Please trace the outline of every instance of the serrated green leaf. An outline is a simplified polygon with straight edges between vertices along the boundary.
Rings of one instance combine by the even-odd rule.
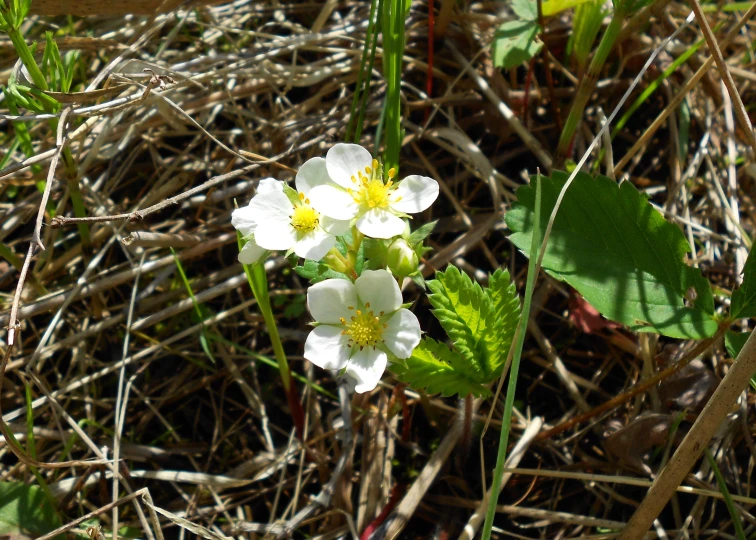
[[[298,275],[306,279],[310,280],[311,284],[317,283],[326,279],[349,279],[346,274],[334,271],[329,266],[310,260],[305,260],[303,265],[294,267],[294,269]]]
[[[699,270],[686,265],[682,260],[690,248],[683,234],[678,227],[666,221],[628,181],[619,185],[602,175],[595,178],[580,172],[566,193],[555,221],[543,261],[543,267],[550,275],[573,286],[592,305],[607,318],[623,323],[635,331],[652,331],[675,338],[701,339],[713,335],[717,330],[711,287]],[[506,222],[513,232],[509,239],[528,256],[530,250],[534,197],[532,186],[524,186],[517,190],[518,202],[506,216]],[[559,192],[569,176],[557,170],[551,179],[543,176],[543,210],[540,227],[545,228]]]
[[[408,359],[393,363],[390,370],[401,380],[410,384],[417,389],[424,389],[429,393],[440,393],[445,396],[451,396],[457,394],[463,397],[469,395],[488,397],[492,392],[478,380],[470,376],[466,359],[442,343],[426,337],[421,342]]]
[[[408,239],[408,243],[412,246],[414,246],[427,238],[431,234],[439,220],[434,221],[430,222],[423,225],[411,233]]]
[[[489,352],[484,341],[487,331],[491,330],[487,325],[488,317],[493,308],[491,299],[478,283],[473,282],[467,274],[461,272],[450,264],[445,272],[437,272],[434,280],[428,281],[427,285],[431,293],[427,296],[434,309],[433,313],[439,321],[459,353],[468,360],[467,368],[476,380],[487,381],[493,379],[493,369]]]
[[[60,523],[55,511],[40,487],[19,482],[0,482],[0,535],[39,537],[59,527]],[[56,538],[64,538],[64,535],[60,535]]]
[[[512,7],[514,12],[521,20],[534,21],[538,21],[538,12],[536,0],[512,0]]]
[[[492,308],[488,315],[486,326],[491,329],[483,337],[490,361],[492,373],[496,378],[500,375],[505,363],[506,358],[513,340],[520,315],[520,301],[514,284],[511,280],[508,270],[499,269],[489,278],[489,286],[485,289],[492,303]]]
[[[756,317],[756,258],[753,248],[748,256],[743,269],[743,280],[741,286],[732,292],[731,302],[730,317],[734,319]]]
[[[542,44],[535,39],[541,29],[536,22],[525,20],[505,22],[496,30],[492,47],[492,53],[494,64],[497,68],[511,69],[529,61],[540,51]]]

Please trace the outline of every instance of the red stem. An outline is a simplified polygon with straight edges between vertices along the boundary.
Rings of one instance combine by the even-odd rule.
[[[287,400],[298,437],[304,446],[305,443],[304,434],[305,417],[303,408],[299,399],[298,393],[293,379],[290,375],[289,380],[288,389],[285,390]]]
[[[405,490],[404,484],[399,483],[394,486],[391,496],[388,502],[384,507],[381,512],[365,529],[360,537],[360,540],[371,540],[372,535],[381,525],[396,506]]]

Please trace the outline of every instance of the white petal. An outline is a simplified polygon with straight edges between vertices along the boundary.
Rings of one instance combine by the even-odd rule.
[[[287,217],[286,221],[282,221],[270,219],[256,229],[255,240],[260,246],[266,249],[274,251],[285,251],[294,247],[297,241],[297,231],[292,227]]]
[[[320,225],[324,230],[330,234],[335,236],[339,236],[345,233],[349,229],[350,223],[348,220],[337,220],[324,215],[320,216]]]
[[[374,389],[381,378],[386,367],[388,358],[386,353],[377,349],[367,347],[360,351],[356,351],[347,364],[346,371],[351,377],[358,380],[354,390],[358,393],[362,393],[370,391]]]
[[[348,318],[352,316],[353,311],[348,310],[348,307],[357,307],[357,292],[355,286],[350,281],[342,279],[327,279],[309,287],[307,294],[308,308],[316,322],[330,324],[340,324],[340,318]]]
[[[259,181],[256,193],[261,194],[273,191],[283,192],[283,181],[277,180],[273,178],[269,177]]]
[[[304,352],[304,357],[315,365],[324,369],[339,370],[345,367],[348,363],[351,350],[347,345],[348,340],[348,336],[342,334],[342,329],[334,326],[324,325],[317,327],[311,331],[306,340]]]
[[[300,257],[315,261],[321,260],[335,244],[336,238],[320,228],[316,229],[300,238],[294,245],[294,252]]]
[[[238,255],[238,260],[243,264],[255,264],[264,257],[267,251],[266,249],[262,248],[253,240],[248,240],[244,245]]]
[[[437,181],[431,178],[417,175],[411,175],[402,180],[392,195],[391,208],[401,212],[409,214],[421,212],[429,207],[437,199],[439,192],[439,185]]]
[[[283,191],[271,190],[257,195],[251,200],[249,206],[255,214],[255,219],[258,224],[263,224],[267,227],[270,220],[281,221],[288,221],[292,215],[294,208],[291,202]]]
[[[300,168],[295,179],[295,185],[298,192],[303,193],[307,198],[311,189],[319,185],[324,185],[330,182],[330,178],[326,166],[326,162],[324,158],[314,157],[304,163]]]
[[[372,155],[364,148],[355,144],[348,144],[338,143],[327,152],[326,159],[327,170],[330,177],[334,182],[347,189],[356,187],[351,178],[353,177],[358,178],[358,171],[365,175],[365,167],[372,167]]]
[[[405,228],[405,223],[402,219],[386,210],[374,208],[365,213],[357,219],[356,224],[358,230],[367,236],[380,239],[387,239],[402,234]]]
[[[402,303],[402,295],[400,290],[396,281],[390,273],[383,269],[378,270],[364,270],[361,276],[355,281],[355,285],[359,299],[365,304],[370,303],[370,309],[376,314],[383,312],[387,314],[391,313],[399,309]]]
[[[313,188],[310,192],[308,196],[311,206],[321,214],[337,220],[344,220],[348,221],[354,218],[357,214],[359,208],[353,197],[346,192],[331,185],[321,185]]]
[[[231,221],[234,228],[241,232],[242,236],[246,237],[254,233],[257,226],[259,215],[254,208],[246,207],[235,209],[232,213]]]
[[[387,326],[383,333],[383,337],[385,344],[391,352],[401,359],[405,359],[410,357],[412,352],[419,343],[421,338],[421,333],[419,321],[413,313],[406,309],[399,309],[393,317],[387,322]]]

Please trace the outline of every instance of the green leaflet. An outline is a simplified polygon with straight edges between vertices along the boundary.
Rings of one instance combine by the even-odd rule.
[[[491,394],[490,390],[474,377],[470,377],[466,358],[442,344],[426,336],[415,349],[410,358],[392,364],[391,369],[398,378],[418,389],[424,389],[429,393],[440,393],[445,396],[451,396],[457,394],[464,396],[471,394],[478,397],[487,397]]]
[[[527,20],[534,21],[538,19],[538,10],[536,1],[530,0],[512,0],[512,8],[515,14],[522,20]]]
[[[730,316],[734,319],[756,317],[756,256],[753,255],[753,248],[747,258],[743,271],[743,281],[740,287],[732,292]]]
[[[15,537],[27,536],[36,537],[46,534],[60,526],[59,519],[54,509],[40,487],[33,485],[27,485],[21,482],[0,482],[0,534]],[[55,538],[65,538],[65,535],[59,535]]]
[[[327,279],[344,279],[349,280],[349,278],[346,274],[332,270],[329,266],[312,260],[305,260],[302,265],[294,267],[294,269],[299,276],[311,281],[311,285]]]
[[[450,265],[445,272],[438,272],[434,280],[426,282],[431,292],[428,296],[435,315],[446,332],[454,348],[450,348],[427,337],[409,359],[395,364],[393,369],[400,378],[416,387],[425,388],[432,393],[440,392],[445,395],[490,395],[487,385],[496,379],[501,373],[514,336],[520,312],[519,296],[507,270],[498,269],[490,278],[488,287],[484,288],[471,280],[469,276]]]
[[[468,370],[475,380],[482,381],[492,377],[492,369],[484,342],[487,331],[492,332],[492,328],[487,328],[487,317],[493,308],[491,300],[478,283],[474,283],[467,274],[461,272],[451,264],[445,272],[436,272],[436,279],[426,282],[432,294],[427,295],[434,309],[433,313],[439,321],[457,350],[469,361]]]
[[[550,275],[573,286],[604,316],[624,324],[636,331],[651,331],[675,338],[701,339],[713,335],[717,329],[711,287],[700,271],[685,264],[683,260],[690,248],[678,226],[666,221],[628,181],[619,185],[602,175],[595,178],[580,172],[566,193],[556,218],[543,260],[543,267]],[[518,202],[506,216],[506,222],[513,232],[509,239],[521,250],[529,256],[535,190],[530,186],[524,186],[517,190]],[[543,211],[541,227],[545,228],[559,192],[568,178],[567,173],[555,171],[552,178],[543,177]]]
[[[498,269],[489,279],[489,285],[486,291],[492,303],[492,309],[489,313],[488,320],[488,326],[493,330],[484,335],[485,346],[492,370],[496,378],[500,375],[512,342],[520,316],[520,302],[515,285],[511,282],[510,275],[507,270]]]
[[[492,56],[494,64],[497,68],[511,69],[529,61],[540,51],[543,44],[534,40],[540,31],[540,27],[535,21],[527,20],[520,20],[516,21],[508,21],[500,25],[494,34],[494,40],[492,46]]]

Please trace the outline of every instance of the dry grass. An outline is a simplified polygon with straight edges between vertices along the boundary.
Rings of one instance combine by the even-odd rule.
[[[141,538],[181,537],[357,536],[371,523],[403,538],[460,535],[491,480],[500,414],[498,406],[482,442],[464,441],[455,426],[460,403],[403,389],[389,376],[372,395],[348,398],[335,380],[300,358],[309,319],[302,301],[306,286],[280,258],[267,262],[273,298],[292,368],[312,383],[300,386],[308,424],[306,451],[295,438],[276,370],[262,361],[272,352],[240,264],[229,216],[235,201],[245,205],[261,177],[288,179],[302,162],[323,152],[343,135],[356,79],[369,4],[362,2],[237,2],[148,18],[36,19],[30,37],[52,28],[66,34],[61,46],[81,49],[81,95],[72,96],[60,141],[73,149],[89,216],[112,216],[91,224],[92,247],[83,248],[76,227],[51,227],[48,213],[39,237],[46,249],[33,258],[17,317],[22,322],[0,397],[5,420],[24,446],[28,430],[24,388],[29,387],[37,460],[57,468],[40,467],[72,532],[84,533],[74,520],[95,510],[104,530],[126,525]],[[514,426],[515,451],[496,524],[502,538],[608,538],[627,521],[674,445],[663,433],[684,410],[692,418],[730,363],[721,347],[706,352],[692,370],[550,438],[533,438],[542,422],[551,429],[628,391],[691,347],[607,327],[587,335],[566,317],[580,311],[564,286],[543,277],[536,291]],[[458,8],[435,51],[433,96],[424,94],[427,68],[427,4],[414,1],[407,25],[403,174],[422,173],[441,180],[442,198],[423,219],[440,219],[425,275],[452,262],[483,282],[492,269],[505,266],[524,284],[524,261],[507,241],[502,218],[527,174],[548,168],[559,135],[549,101],[566,111],[575,82],[569,65],[562,65],[570,16],[553,17],[545,33],[555,78],[554,99],[548,95],[542,60],[507,74],[493,69],[487,47],[504,4],[475,2]],[[680,111],[669,104],[709,54],[704,46],[653,95],[613,144],[618,176],[632,182],[687,233],[697,263],[714,283],[728,291],[736,284],[753,235],[754,164],[732,103],[714,67],[684,93],[691,115],[689,146],[678,152]],[[42,198],[33,181],[44,179],[56,154],[55,136],[37,116],[29,116],[37,158],[25,159],[17,151],[0,175],[0,241],[24,261]],[[578,153],[599,129],[599,106],[607,116],[652,49],[688,15],[687,7],[670,2],[614,50],[575,146]],[[656,536],[735,537],[709,465],[700,461],[659,521]],[[753,535],[754,402],[745,395],[711,446],[748,533]],[[753,26],[746,25],[723,52],[748,113],[753,109]],[[379,47],[362,143],[372,150],[384,92]],[[694,25],[661,55],[643,81],[645,85],[702,34]],[[0,261],[1,323],[6,326],[19,269]],[[28,462],[22,463],[2,445],[2,480],[35,481]],[[62,166],[51,183],[50,207],[70,213]],[[204,314],[199,321],[168,248],[174,247]],[[715,33],[722,37],[740,18],[738,11],[708,14]],[[417,288],[408,290],[425,330],[440,337]],[[1,79],[6,80],[17,59],[8,41],[0,43]],[[140,495],[147,487],[163,530],[150,523],[151,508]],[[481,426],[492,404],[476,404],[475,424]],[[656,132],[647,128],[671,111]]]

